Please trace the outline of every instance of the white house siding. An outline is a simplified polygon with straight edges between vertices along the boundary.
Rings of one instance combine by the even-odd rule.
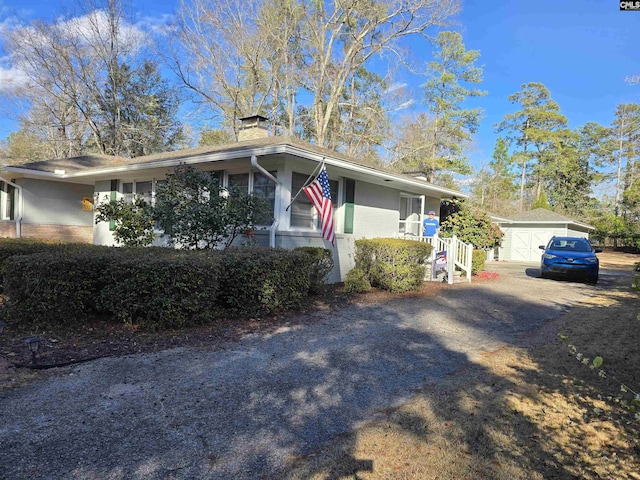
[[[588,238],[590,234],[586,231],[578,230],[574,228],[568,228],[567,231],[567,236],[575,237]]]
[[[16,180],[18,184],[23,187],[24,203],[23,224],[82,226],[92,226],[93,212],[82,210],[82,198],[86,196],[93,197],[93,186],[69,183],[45,181],[26,178]]]
[[[398,233],[399,223],[400,194],[398,190],[393,189],[358,181],[355,186],[354,228],[353,233],[355,238],[395,237]]]
[[[327,279],[328,283],[334,283],[343,281],[348,271],[352,269],[354,265],[354,240],[353,235],[340,235],[336,236],[336,245],[333,249],[330,243],[322,239],[319,233],[295,232],[280,232],[276,238],[276,246],[281,248],[290,249],[302,246],[307,246],[325,248],[332,250],[334,262],[334,268]]]
[[[318,231],[289,231],[289,221],[290,211],[284,211],[295,192],[290,191],[292,172],[311,174],[315,165],[299,159],[276,155],[271,157],[262,157],[257,160],[268,171],[276,170],[278,180],[281,185],[276,189],[276,203],[278,226],[276,234],[276,247],[291,249],[300,246],[309,246],[329,248],[333,251],[335,266],[329,277],[328,282],[341,282],[354,265],[354,240],[360,238],[397,237],[399,225],[400,191],[392,188],[356,180],[355,185],[353,234],[344,234],[344,211],[343,200],[344,179],[329,168],[329,178],[340,181],[337,207],[334,212],[336,237],[336,247],[332,249],[330,244],[322,239]],[[114,239],[108,222],[102,222],[94,226],[94,244],[114,245]],[[248,171],[246,163],[236,162],[226,163],[215,165],[216,169],[223,169],[228,173]],[[110,180],[96,182],[95,191],[101,200],[109,197],[111,186]],[[267,231],[256,232],[257,245],[269,245],[269,236]],[[425,211],[431,209],[438,210],[439,198],[426,197]],[[163,239],[157,239],[154,244],[163,244]],[[247,239],[241,238],[235,244],[243,243]],[[153,178],[162,178],[159,174]]]

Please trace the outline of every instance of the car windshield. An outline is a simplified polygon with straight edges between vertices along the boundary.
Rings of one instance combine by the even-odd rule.
[[[591,247],[588,243],[583,241],[569,240],[554,240],[549,247],[550,249],[557,250],[561,250],[577,252],[588,252],[593,251]]]

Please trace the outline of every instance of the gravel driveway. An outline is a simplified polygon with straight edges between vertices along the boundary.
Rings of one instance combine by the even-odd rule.
[[[315,321],[265,334],[248,336],[217,351],[177,349],[157,353],[104,359],[62,370],[62,374],[25,387],[0,393],[0,479],[238,479],[277,478],[277,471],[301,455],[305,455],[337,436],[374,417],[376,411],[406,401],[416,390],[473,362],[481,353],[495,350],[504,344],[512,344],[595,291],[605,290],[616,281],[603,270],[599,286],[538,279],[534,266],[499,263],[487,268],[502,274],[496,281],[455,285],[434,298],[413,298],[363,306],[351,306],[334,313],[315,312]]]

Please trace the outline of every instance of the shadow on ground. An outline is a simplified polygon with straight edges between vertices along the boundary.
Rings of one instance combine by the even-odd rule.
[[[539,394],[539,389],[560,390],[564,380],[535,362],[531,368],[489,365],[482,360],[492,351],[526,342],[569,304],[579,304],[603,287],[585,286],[585,293],[561,292],[555,300],[536,292],[546,281],[526,277],[509,280],[509,287],[533,289],[530,295],[513,294],[496,283],[452,287],[436,298],[413,298],[316,314],[317,322],[287,325],[272,333],[251,336],[220,351],[178,349],[157,354],[105,359],[66,371],[66,375],[0,394],[0,478],[140,479],[295,478],[428,478],[421,465],[402,465],[402,455],[411,450],[450,466],[442,478],[573,478],[574,472],[550,449],[555,432],[541,430],[535,422],[518,412],[517,401]],[[377,454],[362,458],[362,445],[368,441],[357,433],[365,424],[376,431],[366,452],[398,451],[392,466],[382,465]],[[556,285],[545,283],[545,288],[555,291]]]

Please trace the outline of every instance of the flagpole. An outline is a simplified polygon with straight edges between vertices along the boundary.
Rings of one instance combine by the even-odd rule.
[[[315,179],[317,172],[321,171],[324,166],[325,162],[325,157],[323,157],[322,161],[319,165],[306,180],[303,185],[291,200],[290,204],[286,207],[285,211],[288,211],[292,204],[293,204],[297,197],[309,183],[311,179]]]

